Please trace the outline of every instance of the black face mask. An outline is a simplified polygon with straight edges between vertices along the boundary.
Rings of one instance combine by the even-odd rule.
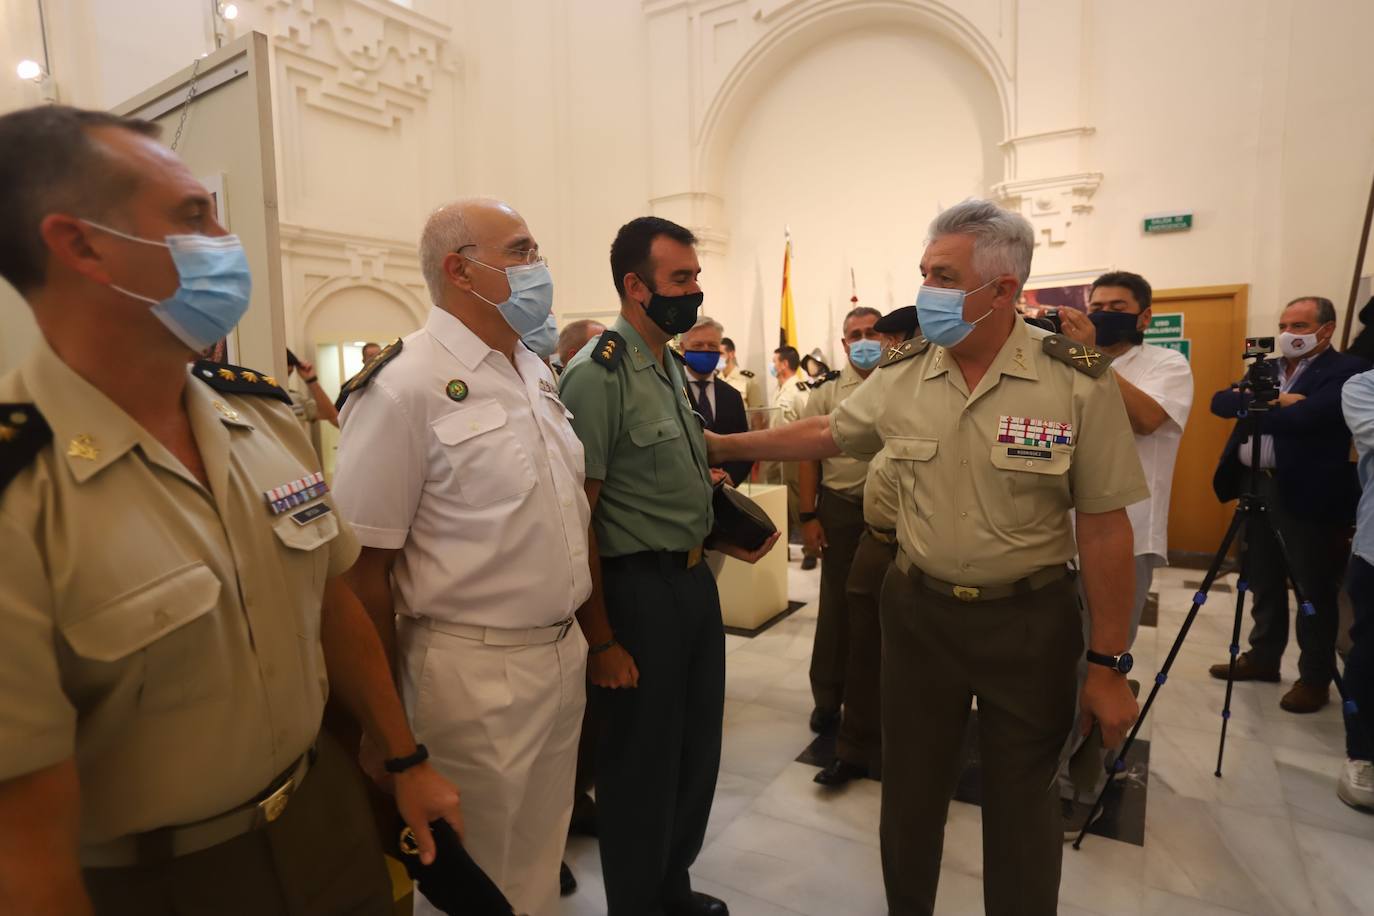
[[[1104,309],[1091,313],[1087,316],[1096,329],[1096,345],[1100,347],[1110,347],[1125,340],[1135,345],[1143,342],[1143,332],[1137,328],[1138,314],[1109,311]]]
[[[652,295],[649,303],[643,306],[649,319],[665,333],[671,336],[683,333],[693,328],[705,295],[701,292],[672,296],[664,296],[652,290],[649,283],[640,278],[651,289]]]

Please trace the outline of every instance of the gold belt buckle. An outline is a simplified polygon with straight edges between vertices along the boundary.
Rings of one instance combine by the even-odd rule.
[[[294,777],[288,779],[281,787],[258,804],[258,808],[266,823],[271,823],[280,817],[286,808],[296,784]]]
[[[702,547],[698,546],[690,549],[688,555],[686,566],[687,570],[693,568],[701,562],[703,551]]]
[[[980,594],[980,589],[976,587],[954,586],[952,590],[953,596],[962,601],[969,602],[976,600]]]

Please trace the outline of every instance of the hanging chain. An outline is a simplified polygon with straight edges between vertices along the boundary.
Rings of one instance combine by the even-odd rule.
[[[198,74],[199,68],[202,58],[197,57],[194,62],[192,72],[189,82],[188,94],[182,109],[180,119],[172,142],[170,146],[171,150],[175,151],[181,138],[187,119],[192,101],[195,97],[197,92]]]

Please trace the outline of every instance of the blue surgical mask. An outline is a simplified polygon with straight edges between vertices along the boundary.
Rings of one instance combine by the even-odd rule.
[[[875,367],[881,359],[882,353],[882,346],[879,341],[870,339],[861,339],[850,344],[849,351],[849,359],[856,368],[862,370],[869,370]]]
[[[529,349],[542,358],[547,358],[553,355],[556,349],[558,334],[556,315],[550,313],[544,324],[533,331],[522,335],[521,339]]]
[[[547,263],[542,260],[534,264],[508,267],[502,270],[470,258],[471,261],[489,270],[505,273],[510,289],[509,298],[501,303],[495,303],[473,290],[474,295],[496,308],[511,327],[522,336],[539,330],[549,318],[553,301],[553,283]]]
[[[963,341],[977,324],[993,312],[991,307],[974,322],[964,321],[963,312],[966,297],[983,289],[995,282],[996,278],[968,292],[955,288],[944,288],[925,285],[921,286],[916,301],[919,326],[927,339],[940,347],[950,348]]]
[[[170,235],[162,241],[139,238],[86,219],[88,225],[127,240],[168,248],[179,276],[179,286],[172,296],[160,301],[111,284],[112,288],[132,298],[152,304],[152,314],[190,349],[200,352],[222,340],[236,327],[248,308],[251,296],[251,276],[242,244],[237,236]]]
[[[727,368],[728,362],[726,357],[722,352],[717,361],[716,370],[722,372]]]
[[[715,370],[720,362],[718,351],[707,351],[687,350],[683,355],[687,366],[698,375],[707,375]]]
[[[771,377],[776,378],[778,374],[776,365],[770,365],[768,370]]]

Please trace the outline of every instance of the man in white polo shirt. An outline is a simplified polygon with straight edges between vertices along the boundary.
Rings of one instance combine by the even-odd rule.
[[[586,641],[572,616],[590,593],[583,452],[549,369],[519,338],[544,324],[552,305],[552,281],[528,226],[510,207],[498,201],[465,199],[433,213],[421,236],[421,265],[434,305],[425,326],[379,356],[353,383],[343,411],[335,495],[342,513],[354,526],[364,550],[350,578],[391,652],[410,721],[436,767],[464,793],[465,847],[521,913],[543,916],[557,911],[560,865],[571,811],[577,745],[585,699]],[[417,894],[416,913],[438,913]]]
[[[1144,344],[1143,333],[1151,318],[1152,286],[1140,275],[1124,271],[1112,271],[1094,280],[1087,316],[1068,308],[1059,310],[1064,334],[1079,342],[1089,344],[1112,357],[1112,369],[1116,375],[1151,496],[1126,508],[1134,532],[1135,582],[1129,640],[1133,644],[1156,568],[1167,564],[1167,532],[1172,479],[1180,442],[1193,400],[1193,380],[1188,360],[1174,349]],[[1090,793],[1079,785],[1079,801],[1093,800],[1102,780]],[[1079,824],[1066,824],[1066,835],[1077,835]]]

